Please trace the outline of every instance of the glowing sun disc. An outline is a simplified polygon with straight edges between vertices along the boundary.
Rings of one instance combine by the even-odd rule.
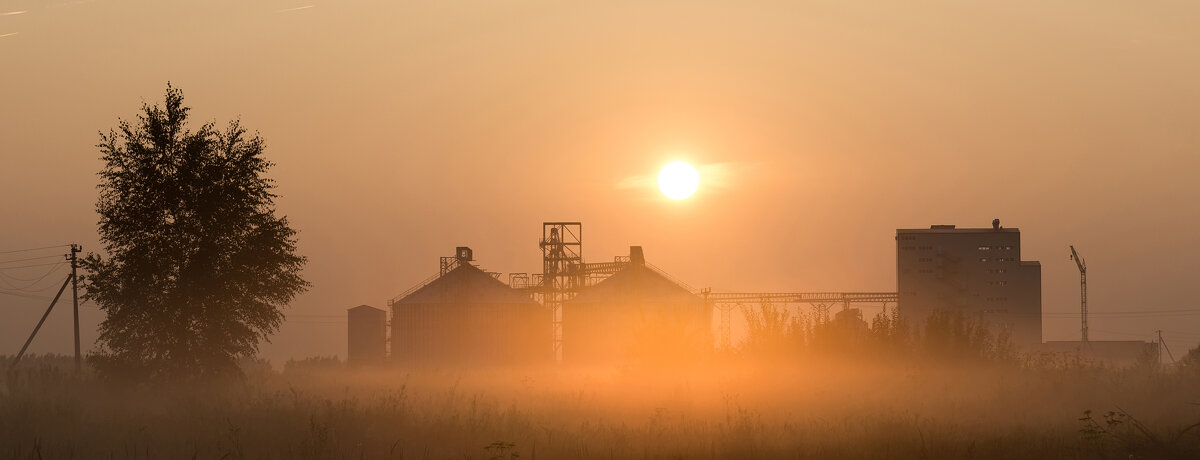
[[[673,200],[683,200],[693,195],[698,188],[699,184],[699,173],[695,168],[686,162],[680,161],[675,161],[664,166],[661,170],[658,176],[658,185],[661,192],[667,197]]]

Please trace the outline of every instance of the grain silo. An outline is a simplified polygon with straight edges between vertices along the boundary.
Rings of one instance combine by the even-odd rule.
[[[613,364],[650,355],[664,356],[704,350],[711,347],[711,312],[703,299],[644,262],[641,247],[633,247],[627,264],[620,270],[596,284],[582,289],[575,297],[563,303],[562,320],[563,362],[571,364]]]
[[[347,310],[348,339],[347,362],[355,364],[373,363],[382,362],[386,355],[386,311],[366,305],[361,305]]]
[[[552,339],[551,318],[547,310],[524,293],[508,286],[489,273],[471,264],[473,258],[470,248],[460,247],[453,258],[443,258],[440,276],[416,287],[390,303],[393,315],[392,332],[392,361],[402,365],[456,366],[465,365],[503,365],[547,363],[552,359]]]

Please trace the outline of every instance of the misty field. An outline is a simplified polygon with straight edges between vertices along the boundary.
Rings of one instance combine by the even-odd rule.
[[[880,363],[847,365],[813,361],[748,365],[711,363],[701,368],[641,370],[530,369],[486,371],[349,369],[333,360],[290,363],[282,373],[251,365],[244,381],[220,386],[131,387],[72,376],[69,358],[43,357],[22,365],[0,389],[0,458],[212,458],[408,458],[506,459],[617,458],[1197,458],[1200,444],[1200,373],[1196,369],[1108,368],[1069,362],[956,368]]]

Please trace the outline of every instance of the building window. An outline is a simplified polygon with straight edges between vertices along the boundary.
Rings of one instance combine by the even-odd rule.
[[[981,262],[987,262],[989,258],[983,257],[978,260]]]
[[[913,250],[916,248],[912,246],[903,246],[899,249],[904,250]]]
[[[932,262],[932,258],[924,257],[918,259],[918,262]]]
[[[983,251],[988,251],[992,249],[992,247],[990,246],[980,246],[979,245],[978,250]]]

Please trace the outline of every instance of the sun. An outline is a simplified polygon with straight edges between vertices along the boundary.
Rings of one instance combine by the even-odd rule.
[[[691,165],[683,161],[676,161],[667,164],[663,167],[658,176],[658,186],[662,193],[668,198],[675,200],[683,200],[693,195],[698,188],[700,179],[698,171]]]

